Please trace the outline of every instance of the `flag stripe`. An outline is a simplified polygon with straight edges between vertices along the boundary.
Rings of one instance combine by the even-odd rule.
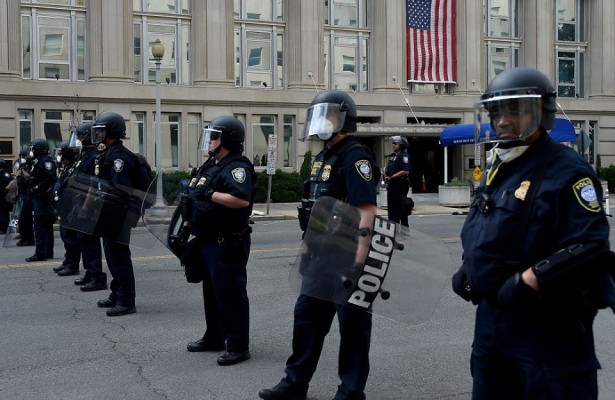
[[[455,0],[407,0],[407,30],[406,34],[407,44],[407,60],[408,80],[422,82],[456,82],[456,49],[455,26]]]

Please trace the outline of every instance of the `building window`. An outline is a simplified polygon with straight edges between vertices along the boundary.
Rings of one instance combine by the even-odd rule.
[[[44,138],[48,141],[50,149],[51,154],[55,148],[59,146],[60,142],[68,140],[74,119],[74,115],[72,111],[43,110],[42,113],[42,121],[44,136]]]
[[[484,7],[486,15],[484,16],[485,24],[485,41],[487,60],[487,82],[489,82],[502,71],[519,65],[519,50],[521,42],[518,23],[519,9],[518,0],[484,0]]]
[[[188,160],[188,164],[189,168],[198,167],[203,163],[203,157],[202,153],[199,148],[198,143],[200,137],[201,127],[201,115],[199,114],[190,113],[188,116],[188,133],[186,137],[186,144],[188,152],[187,156]]]
[[[132,112],[131,125],[130,144],[133,151],[137,152],[147,157],[146,147],[146,143],[145,138],[146,138],[145,129],[145,112]]]
[[[33,110],[19,110],[19,145],[22,150],[33,140],[33,122],[32,124]]]
[[[585,65],[584,58],[587,47],[587,42],[585,42],[584,27],[585,14],[584,9],[584,5],[582,0],[556,0],[556,16],[557,27],[555,48],[556,58],[556,76],[558,97],[584,97],[584,69]]]
[[[256,1],[252,0],[234,0],[234,13],[235,19],[258,21],[279,21],[277,22],[283,21],[283,0],[260,0]]]
[[[325,52],[324,56],[325,76],[328,87],[335,89],[351,91],[368,91],[368,44],[370,32],[367,28],[367,0],[325,0]]]
[[[252,146],[253,162],[255,167],[266,167],[267,165],[268,141],[269,135],[276,133],[275,125],[276,117],[273,115],[253,115],[252,120],[253,120],[252,127]]]
[[[189,0],[172,0],[153,2],[134,0],[134,25],[133,52],[134,78],[136,82],[149,83],[155,83],[156,69],[155,61],[152,57],[151,49],[156,39],[160,39],[165,49],[160,68],[161,83],[191,85],[190,54],[190,29],[191,23],[190,4]],[[148,71],[144,75],[143,71]]]
[[[283,146],[282,150],[283,166],[286,167],[295,167],[294,146],[294,142],[295,117],[290,115],[284,115],[284,119],[283,128],[284,134],[282,146]]]
[[[234,37],[235,57],[235,82],[237,87],[284,88],[284,36],[285,24],[283,20],[283,0],[265,0],[261,1],[235,0],[235,33]]]
[[[25,4],[22,7],[21,23],[22,61],[22,78],[27,79],[48,79],[76,81],[84,81],[86,77],[86,27],[85,23],[86,13],[83,1],[66,0],[62,2],[39,1],[37,6]],[[60,9],[57,5],[63,5]]]
[[[179,166],[179,148],[180,126],[180,113],[161,113],[161,135],[162,143],[161,160],[162,168],[177,167]]]

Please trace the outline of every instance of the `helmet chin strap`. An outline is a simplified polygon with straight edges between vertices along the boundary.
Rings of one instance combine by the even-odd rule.
[[[211,150],[208,151],[209,156],[212,157],[219,153],[221,149],[222,145],[221,142],[215,149]]]

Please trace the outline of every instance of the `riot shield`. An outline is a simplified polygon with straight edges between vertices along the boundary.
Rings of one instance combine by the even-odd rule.
[[[417,325],[427,322],[431,317],[451,276],[453,263],[447,247],[442,241],[406,227],[402,227],[384,218],[370,214],[341,201],[328,197],[322,197],[314,204],[302,245],[289,277],[291,287],[302,294],[383,316],[410,325]]]
[[[136,227],[141,218],[145,202],[151,201],[149,194],[127,186],[113,184],[106,180],[76,171],[69,179],[58,206],[61,227],[74,230],[90,235],[111,239],[126,244],[132,244],[138,247],[149,248],[153,246],[151,238],[139,240],[139,235],[135,241],[131,237],[131,229]]]
[[[14,204],[13,209],[11,213],[8,226],[5,234],[3,243],[3,247],[11,247],[16,246],[18,233],[18,224],[22,209],[23,205],[23,199],[19,196]]]

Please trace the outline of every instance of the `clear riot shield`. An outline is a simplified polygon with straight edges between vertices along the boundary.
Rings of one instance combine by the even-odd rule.
[[[384,316],[409,325],[418,325],[430,319],[450,279],[453,264],[447,246],[440,240],[391,222],[379,216],[372,215],[341,201],[328,197],[322,197],[314,204],[301,249],[289,277],[291,287],[302,294]]]
[[[151,238],[140,240],[131,240],[131,228],[136,227],[142,215],[144,206],[151,198],[147,193],[122,185],[115,185],[106,180],[90,175],[78,172],[70,176],[58,207],[61,227],[74,230],[90,235],[111,239],[126,244],[132,244],[138,247],[151,248],[153,244]]]
[[[4,238],[3,247],[11,247],[16,246],[18,233],[18,224],[22,209],[23,205],[23,201],[20,196],[14,204],[13,209],[11,213],[9,222]]]

